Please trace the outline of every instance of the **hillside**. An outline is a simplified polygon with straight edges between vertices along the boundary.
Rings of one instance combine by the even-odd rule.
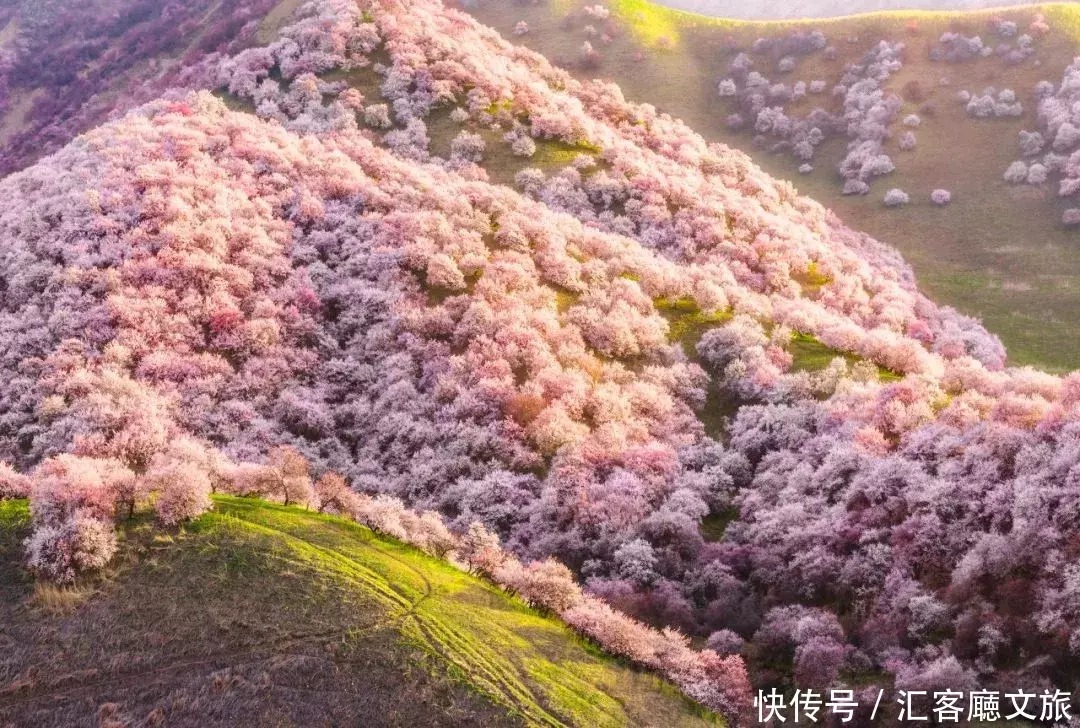
[[[119,556],[106,574],[66,590],[35,586],[21,575],[19,542],[30,522],[24,502],[0,503],[0,635],[5,653],[0,665],[0,723],[33,726],[114,725],[315,725],[361,721],[367,726],[459,725],[688,726],[721,724],[657,679],[621,665],[501,591],[428,556],[341,519],[255,500],[221,497],[211,511],[178,533],[160,534],[141,523],[126,527]]]
[[[1007,0],[951,0],[945,5],[939,0],[863,0],[857,3],[845,2],[838,0],[797,0],[781,3],[768,4],[754,1],[732,2],[722,2],[718,0],[666,0],[657,4],[685,11],[718,17],[748,20],[772,20],[826,18],[856,14],[889,11],[929,10],[944,11],[958,11],[1016,6],[1024,3]]]
[[[418,525],[455,534],[460,551],[508,554],[510,581],[555,581],[565,597],[553,609],[613,651],[659,671],[735,723],[750,706],[744,664],[756,688],[851,686],[868,714],[879,690],[1066,687],[1080,684],[1079,519],[1080,377],[1007,366],[1006,349],[978,322],[926,296],[898,251],[853,228],[736,149],[708,142],[685,123],[605,82],[583,81],[435,0],[314,0],[298,7],[270,41],[216,59],[209,90],[175,90],[75,139],[60,151],[0,181],[0,333],[9,344],[1,350],[0,495],[30,495],[33,521],[25,561],[37,578],[73,582],[110,563],[119,532],[151,514],[167,530],[206,512],[212,490],[325,506],[351,496]],[[895,65],[888,44],[861,72],[875,78]],[[627,628],[608,604],[664,631]]]
[[[61,0],[5,0],[0,3],[0,175],[21,169],[40,157],[58,149],[80,133],[157,96],[171,86],[206,83],[206,73],[220,54],[233,52],[258,42],[266,42],[299,4],[296,0],[192,0],[180,3],[164,3],[157,0],[89,0],[72,4]]]
[[[629,99],[652,104],[683,120],[706,138],[744,150],[773,177],[789,180],[802,192],[833,209],[848,224],[898,248],[917,273],[921,289],[937,300],[978,318],[1008,346],[1010,362],[1068,372],[1080,364],[1080,266],[1076,228],[1062,224],[1065,211],[1076,206],[1074,195],[1059,196],[1059,181],[1071,175],[1056,161],[1025,158],[1017,141],[1020,130],[1047,132],[1036,84],[1045,80],[1059,88],[1076,53],[1079,27],[1076,5],[1050,4],[990,12],[896,12],[797,22],[741,22],[682,13],[649,2],[609,2],[610,16],[600,20],[587,14],[592,2],[519,4],[493,0],[467,4],[467,11],[515,43],[540,52],[579,78],[600,78],[617,83]],[[767,106],[785,111],[784,130],[819,125],[826,135],[808,159],[792,153],[798,139],[773,131],[759,132],[741,97],[721,96],[717,84],[738,74],[730,66],[743,52],[766,82]],[[844,180],[837,168],[857,138],[849,136],[844,115],[861,104],[867,109],[882,101],[880,127],[861,116],[851,126],[879,139],[895,170],[869,181],[869,194],[843,194]],[[902,45],[895,68],[878,83],[885,96],[874,101],[872,93],[836,95],[835,88],[847,89],[846,68],[867,62],[881,41]],[[956,97],[962,91],[979,97],[987,87],[1015,93],[1020,115],[976,119]],[[944,33],[979,39],[989,53],[932,60]],[[1049,164],[1047,177],[1031,184],[1007,183],[1003,174],[1016,160]],[[883,195],[894,187],[909,194],[910,204],[887,208]],[[951,191],[951,203],[935,206],[930,197],[935,188]],[[1009,58],[1023,34],[1032,39],[1031,51]],[[1047,32],[1031,30],[1036,13],[1042,14]],[[1000,20],[1017,31],[1007,38],[999,33]],[[809,38],[814,30],[822,35],[823,45],[815,48]],[[916,146],[906,151],[900,142],[910,132]],[[581,48],[586,40],[594,48],[586,63]],[[788,55],[793,69],[781,72],[779,62]],[[738,130],[729,126],[733,113],[743,117]],[[826,84],[821,92],[806,91],[815,80]],[[525,35],[513,33],[520,21],[529,28]],[[918,118],[917,128],[904,125],[911,114]],[[795,99],[791,94],[801,81],[804,91]],[[1065,145],[1060,162],[1073,150]]]

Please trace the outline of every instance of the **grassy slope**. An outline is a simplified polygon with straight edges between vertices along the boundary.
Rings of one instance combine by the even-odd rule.
[[[899,248],[915,268],[925,291],[938,300],[978,316],[1007,343],[1013,364],[1032,363],[1058,370],[1080,366],[1080,256],[1074,255],[1080,234],[1061,228],[1059,215],[1068,204],[1056,198],[1052,186],[1041,189],[1009,187],[1000,179],[1005,166],[1019,156],[1015,136],[1021,128],[1035,129],[1031,87],[1042,78],[1056,83],[1076,52],[1080,35],[1080,8],[1067,5],[1043,6],[1053,31],[1038,44],[1039,67],[1030,61],[1008,69],[996,57],[965,64],[932,63],[926,58],[928,44],[947,28],[985,35],[988,13],[895,12],[822,21],[746,22],[703,17],[669,9],[641,0],[610,0],[609,5],[624,32],[603,49],[600,67],[578,74],[615,80],[630,99],[646,101],[684,120],[705,137],[749,151],[770,174],[793,181],[801,191],[834,208],[849,224]],[[748,46],[756,37],[790,32],[795,27],[822,28],[840,50],[840,59],[830,65],[813,56],[786,77],[766,67],[768,77],[789,83],[823,77],[833,82],[845,62],[856,60],[876,39],[902,39],[908,46],[906,66],[889,84],[897,92],[910,80],[920,80],[937,112],[917,132],[919,147],[914,153],[893,152],[898,171],[876,184],[869,198],[841,197],[834,168],[845,146],[838,139],[826,145],[815,160],[816,172],[800,176],[791,157],[767,155],[751,148],[751,133],[731,133],[722,122],[732,108],[714,90],[737,46]],[[561,0],[532,4],[484,0],[469,11],[510,38],[574,68],[587,24],[602,25],[583,16],[564,22],[564,17],[592,0]],[[987,85],[1015,88],[1026,108],[1022,119],[972,121],[953,97],[961,87],[977,92]],[[880,201],[885,190],[896,185],[912,193],[913,204],[901,210],[884,209]],[[944,209],[932,207],[926,198],[935,186],[953,190],[954,204]],[[1026,27],[1033,13],[1031,8],[1004,12]],[[528,35],[515,38],[510,29],[523,18],[530,26]],[[905,102],[902,114],[918,111],[923,102]],[[914,34],[905,26],[913,20],[919,24]],[[937,85],[943,75],[951,85]]]
[[[28,523],[25,502],[0,502],[0,723],[41,726],[92,723],[98,714],[137,721],[154,714],[172,725],[314,725],[335,724],[394,725],[705,725],[719,722],[655,677],[630,668],[602,654],[555,621],[542,616],[501,591],[438,560],[341,519],[255,500],[219,497],[215,509],[178,535],[164,536],[144,523],[126,529],[116,567],[99,583],[64,593],[33,587],[19,568],[19,543]]]
[[[681,0],[665,0],[664,5],[702,14],[756,20],[818,17],[825,18],[851,13],[853,4],[844,0],[791,0],[787,2],[774,4],[762,3],[758,0]],[[876,12],[923,8],[939,10],[944,3],[940,0],[859,0],[860,12]],[[1019,3],[1006,0],[948,0],[947,5],[956,10],[969,10],[1009,6]]]

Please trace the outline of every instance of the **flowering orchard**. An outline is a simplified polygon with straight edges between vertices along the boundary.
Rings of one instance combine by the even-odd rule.
[[[1076,684],[1080,637],[1080,379],[1006,367],[1002,344],[976,322],[925,298],[897,252],[844,226],[828,211],[648,105],[630,104],[610,83],[582,83],[464,16],[427,0],[404,4],[316,0],[302,7],[274,43],[221,58],[208,74],[220,92],[249,103],[252,113],[233,112],[211,94],[174,92],[80,138],[27,170],[0,180],[2,253],[0,437],[0,494],[30,494],[35,528],[27,549],[34,570],[62,581],[105,564],[115,548],[112,523],[146,507],[171,526],[204,511],[215,488],[351,513],[361,493],[373,527],[458,558],[634,661],[667,673],[692,696],[734,717],[749,709],[743,658],[757,687],[825,689],[847,680],[865,706],[886,682],[901,690],[1047,689]],[[499,153],[517,165],[510,184],[496,184],[484,160]],[[431,137],[439,123],[456,125],[442,154]],[[836,355],[815,368],[799,353],[810,346]],[[690,651],[688,637],[705,640],[708,651]]]

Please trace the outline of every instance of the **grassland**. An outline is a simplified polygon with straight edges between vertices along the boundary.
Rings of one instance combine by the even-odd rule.
[[[303,4],[303,0],[280,0],[260,22],[256,32],[256,43],[260,45],[267,45],[277,40],[280,30],[286,26],[293,13]]]
[[[841,0],[793,0],[782,3],[764,3],[753,0],[746,0],[733,2],[716,0],[664,0],[663,5],[681,10],[707,15],[746,20],[779,20],[801,18],[829,18],[857,13],[862,14],[911,10],[941,10],[943,3],[939,0],[860,0],[855,4]],[[948,0],[947,4],[952,11],[966,11],[1006,7],[1021,4],[1007,0]]]
[[[99,719],[175,725],[471,725],[688,726],[720,723],[663,681],[607,657],[562,626],[492,586],[413,549],[338,518],[250,499],[217,497],[216,508],[183,531],[166,536],[146,523],[126,527],[116,565],[103,578],[63,591],[34,584],[21,572],[19,544],[29,525],[25,501],[0,502],[0,724],[55,726],[92,723]]]
[[[1033,85],[1044,78],[1056,83],[1080,46],[1080,7],[1062,4],[996,11],[1026,27],[1036,9],[1045,13],[1052,32],[1038,42],[1035,56],[1019,66],[1007,67],[996,57],[958,64],[932,63],[927,49],[946,29],[989,36],[987,24],[993,12],[892,12],[813,21],[737,21],[690,14],[639,0],[612,0],[609,4],[620,32],[602,50],[599,67],[583,70],[578,60],[585,25],[596,22],[579,12],[584,0],[529,4],[495,0],[482,0],[467,10],[508,38],[544,54],[581,77],[601,77],[618,83],[630,99],[648,102],[682,119],[707,138],[748,151],[769,174],[792,181],[802,191],[834,209],[847,223],[899,248],[916,270],[922,288],[934,298],[979,318],[1005,341],[1013,364],[1034,364],[1057,371],[1080,367],[1080,234],[1060,225],[1061,212],[1072,203],[1057,198],[1051,184],[1039,188],[1008,186],[1001,178],[1004,168],[1018,156],[1017,131],[1036,128]],[[907,47],[904,67],[887,85],[898,93],[912,80],[923,90],[922,99],[906,98],[900,114],[919,113],[923,119],[914,153],[890,149],[898,170],[876,184],[869,197],[842,197],[835,167],[844,150],[843,139],[830,140],[818,153],[813,174],[800,175],[791,156],[773,156],[752,147],[752,134],[728,131],[723,120],[734,108],[714,90],[733,55],[759,37],[786,34],[798,28],[823,30],[840,53],[832,64],[812,55],[786,77],[765,68],[770,78],[788,83],[819,78],[834,79],[844,63],[855,61],[878,39],[903,40]],[[1020,119],[973,120],[954,97],[961,88],[976,92],[989,85],[1015,89],[1026,110]],[[913,204],[901,209],[885,209],[880,198],[890,186],[910,192]],[[937,186],[952,190],[954,203],[944,209],[932,206],[927,196]],[[514,36],[510,30],[521,19],[531,28],[525,36]],[[809,110],[811,101],[789,106],[792,112]]]

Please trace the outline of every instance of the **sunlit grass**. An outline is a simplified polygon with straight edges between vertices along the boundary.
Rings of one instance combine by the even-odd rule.
[[[677,299],[658,298],[653,302],[658,311],[668,322],[668,337],[671,342],[681,344],[689,357],[696,360],[696,346],[702,335],[709,329],[727,322],[733,317],[729,310],[717,311],[703,311],[692,298],[685,297]]]
[[[717,721],[655,677],[628,668],[590,648],[563,625],[540,614],[496,588],[404,544],[377,536],[362,526],[334,517],[248,499],[218,496],[215,511],[201,518],[201,528],[226,528],[273,537],[281,550],[280,558],[293,568],[314,570],[359,588],[382,604],[391,619],[399,619],[401,633],[415,645],[452,664],[468,682],[489,697],[521,715],[531,725],[636,725],[647,716],[671,725],[708,724]]]
[[[628,25],[631,31],[639,41],[649,47],[676,50],[681,44],[682,19],[679,12],[644,0],[611,0],[610,7],[614,14]]]
[[[13,531],[18,528],[24,527],[29,523],[30,515],[28,501],[24,499],[18,499],[4,500],[0,499],[0,530]]]
[[[416,549],[341,518],[255,499],[215,496],[215,508],[167,539],[155,539],[158,530],[141,521],[124,526],[127,532],[104,591],[109,595],[165,592],[178,600],[175,605],[119,603],[115,618],[133,620],[124,636],[134,638],[144,629],[207,636],[248,616],[228,609],[229,604],[246,603],[250,596],[229,591],[253,589],[282,616],[281,624],[259,626],[269,634],[283,626],[295,630],[343,619],[356,624],[339,624],[346,647],[363,648],[366,633],[384,634],[381,644],[399,643],[400,659],[449,674],[531,726],[724,725],[721,721],[653,674],[637,670],[605,654],[558,621],[541,614],[500,589]],[[75,588],[13,584],[8,570],[0,568],[0,585],[26,591],[35,613],[75,619],[99,597],[88,584]],[[0,566],[12,561],[30,520],[26,501],[0,501]],[[188,636],[183,647],[192,654],[214,646],[196,643]],[[199,601],[191,591],[214,591],[213,599]],[[152,615],[160,607],[174,624]],[[350,606],[329,613],[330,606],[345,602]]]
[[[825,370],[835,358],[841,358],[850,366],[865,360],[857,355],[832,348],[826,345],[813,335],[800,332],[794,332],[786,350],[793,356],[792,370],[813,372]],[[880,381],[897,381],[903,377],[881,366],[877,366],[877,373]]]

